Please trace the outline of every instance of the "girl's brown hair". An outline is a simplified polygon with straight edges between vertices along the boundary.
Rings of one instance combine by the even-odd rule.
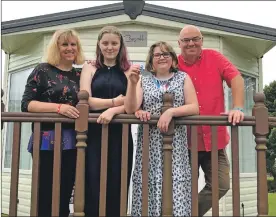
[[[155,43],[150,47],[146,61],[145,67],[147,71],[155,73],[155,71],[153,67],[153,58],[154,50],[156,47],[160,47],[161,51],[164,52],[169,52],[172,58],[172,65],[170,69],[170,72],[177,72],[178,70],[178,59],[176,54],[172,46],[167,43],[163,41],[160,41]]]

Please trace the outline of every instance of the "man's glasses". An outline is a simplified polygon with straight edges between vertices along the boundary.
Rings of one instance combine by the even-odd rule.
[[[195,42],[194,43],[198,42],[203,38],[201,37],[196,37],[192,38],[184,38],[179,40],[181,41],[186,44],[187,44],[191,41]]]
[[[153,54],[153,57],[157,59],[160,59],[162,55],[164,58],[168,58],[172,56],[171,55],[169,52],[165,52],[163,53],[157,53]]]

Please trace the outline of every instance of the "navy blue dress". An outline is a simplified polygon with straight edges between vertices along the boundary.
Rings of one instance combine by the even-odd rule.
[[[101,148],[101,138],[102,124],[90,123],[88,129],[88,136],[86,152],[86,175],[85,198],[85,215],[90,217],[99,216],[100,174]],[[109,124],[108,146],[107,179],[106,213],[107,216],[120,216],[121,166],[122,138],[122,124],[113,124]],[[116,65],[112,67],[105,66],[97,70],[94,75],[91,84],[92,96],[97,98],[108,99],[114,98],[121,94],[125,96],[127,87],[127,79],[123,71]],[[129,187],[130,176],[131,176],[133,152],[133,142],[131,132],[131,128],[129,125],[128,160],[128,173],[127,182]],[[105,110],[99,110],[97,111],[90,111],[94,113],[101,113]]]

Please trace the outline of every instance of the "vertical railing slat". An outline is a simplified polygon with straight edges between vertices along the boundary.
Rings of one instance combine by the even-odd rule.
[[[84,194],[85,184],[85,150],[87,146],[86,141],[87,140],[88,122],[89,109],[88,100],[89,95],[88,92],[81,90],[78,94],[79,103],[77,104],[76,108],[78,109],[79,113],[79,118],[76,119],[75,124],[76,138],[77,142],[76,147],[77,151],[76,172],[75,180],[74,201],[74,216],[78,216],[78,217],[82,216],[84,217],[85,216],[84,209],[85,198]]]
[[[197,131],[197,126],[191,126],[191,138],[192,142],[191,147],[191,160],[192,182],[192,216],[198,216],[198,150]]]
[[[21,124],[20,122],[16,122],[14,123],[13,132],[13,139],[12,154],[11,173],[10,193],[10,199],[9,216],[17,216],[17,209],[18,189],[19,169],[20,148],[21,128]]]
[[[258,216],[268,216],[268,194],[267,181],[266,158],[266,153],[267,147],[266,145],[267,141],[266,137],[269,132],[268,111],[264,103],[265,99],[265,95],[262,93],[258,93],[254,95],[254,100],[255,104],[252,111],[252,115],[255,116],[255,120],[256,122],[253,128],[253,132],[255,136],[256,147],[257,155],[257,208]]]
[[[30,215],[33,216],[38,216],[38,203],[39,191],[38,193],[39,187],[39,176],[40,170],[39,172],[40,158],[40,151],[41,127],[41,123],[39,122],[35,122],[34,125],[33,153],[33,157],[32,174],[32,187],[31,200],[31,204]]]
[[[127,216],[127,187],[128,164],[128,143],[129,125],[127,124],[123,124],[122,137],[122,150],[121,169],[121,197],[120,212],[120,216]]]
[[[174,119],[172,119],[169,125],[168,130],[167,132],[163,134],[163,173],[162,194],[162,215],[165,216],[173,216],[173,175],[172,170],[173,170],[172,166],[173,140],[173,139],[175,127]],[[166,110],[167,110],[173,107],[173,104],[174,98],[173,94],[172,94],[167,93],[163,94],[163,104],[161,110],[162,115]]]
[[[231,129],[231,149],[232,155],[231,153],[232,159],[232,202],[233,212],[233,216],[240,216],[240,187],[239,168],[239,146],[238,127],[236,126],[232,126]]]
[[[61,177],[60,173],[61,169],[61,123],[55,123],[55,132],[54,151],[54,156],[53,171],[53,175],[52,202],[52,216],[59,216],[60,195],[60,185]]]
[[[219,216],[219,189],[218,180],[218,154],[217,135],[217,126],[212,126],[211,129],[212,135],[212,139],[211,158],[211,162],[212,180],[212,216]]]
[[[101,162],[100,181],[100,195],[99,214],[101,216],[105,216],[106,214],[106,202],[107,176],[107,170],[108,152],[108,129],[109,125],[105,124],[103,124],[102,127],[102,137],[101,157]]]
[[[148,216],[148,184],[149,160],[149,126],[148,124],[144,124],[143,127],[143,139],[142,158],[142,216]]]

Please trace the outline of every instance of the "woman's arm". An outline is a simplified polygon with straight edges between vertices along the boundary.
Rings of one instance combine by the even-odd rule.
[[[117,115],[120,114],[125,113],[124,105],[121,106],[113,107],[106,110],[102,113],[101,114],[98,118],[97,121],[97,123],[102,124],[109,124],[109,123],[112,119],[115,116],[113,115]]]
[[[89,97],[90,96],[88,101],[90,109],[95,110],[99,110],[113,107],[123,105],[124,97],[121,95],[113,99],[104,99],[93,97],[92,98],[92,94],[91,85],[92,79],[96,71],[96,68],[90,64],[84,64],[83,68],[82,69],[80,80],[80,90],[85,90],[89,93]]]
[[[35,101],[31,101],[28,106],[28,111],[31,112],[39,112],[41,113],[46,112],[50,112],[57,113],[61,114],[70,118],[77,118],[79,117],[79,113],[78,109],[73,106],[66,104],[62,104],[43,102]]]
[[[198,102],[195,89],[193,84],[189,76],[187,74],[184,83],[184,94],[185,104],[182,106],[176,108],[172,108],[168,109],[169,111],[172,115],[172,117],[177,117],[184,116],[195,115],[199,114],[199,109]]]
[[[28,107],[28,111],[31,112],[58,112],[58,110],[59,104],[55,103],[41,102],[33,100],[29,102]]]
[[[124,104],[126,113],[131,114],[132,114],[137,111],[140,107],[142,103],[143,95],[143,91],[141,85],[141,77],[136,85],[128,81],[128,84],[127,91]]]
[[[125,112],[125,110],[124,105],[115,107],[112,108],[108,108],[113,111],[115,115],[122,114],[126,113]]]
[[[142,91],[140,71],[140,65],[136,64],[135,64],[130,67],[130,69],[125,73],[126,75],[128,83],[127,90],[127,91],[124,104],[125,108],[125,111],[129,114],[131,114],[138,110],[140,107],[142,103],[143,91]]]

